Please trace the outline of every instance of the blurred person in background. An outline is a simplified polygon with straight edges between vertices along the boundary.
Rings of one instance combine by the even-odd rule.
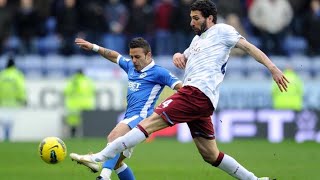
[[[18,37],[20,42],[18,52],[21,54],[37,53],[36,41],[36,37],[45,35],[45,23],[44,19],[41,18],[39,13],[34,7],[33,0],[20,0],[20,5],[17,11],[14,16],[13,22],[14,24],[14,28],[15,32]]]
[[[255,0],[244,0],[245,2],[244,1],[245,7],[246,9],[250,9],[252,5]]]
[[[9,56],[7,63],[6,68],[0,72],[0,108],[3,112],[0,115],[0,125],[4,127],[4,135],[6,141],[10,139],[10,128],[13,122],[14,117],[16,113],[17,109],[24,107],[27,104],[26,95],[25,78],[23,74],[15,65],[15,61],[13,57]]]
[[[129,11],[125,4],[124,4],[119,0],[109,0],[105,7],[104,14],[109,27],[109,31],[105,37],[104,46],[109,47],[109,48],[119,52],[120,53],[125,53],[126,49],[126,38],[124,32],[126,25],[127,27]]]
[[[75,51],[74,40],[80,27],[79,26],[79,21],[80,21],[77,8],[76,6],[77,0],[62,0],[58,1],[55,1],[56,4],[54,4],[53,13],[56,18],[56,30],[60,37],[61,43],[59,52],[64,55],[70,55],[75,53]]]
[[[130,131],[132,129],[143,119],[151,114],[152,114],[155,104],[165,86],[167,86],[177,91],[182,85],[180,80],[167,70],[155,64],[152,55],[150,44],[142,37],[132,39],[129,45],[129,53],[131,60],[124,57],[116,51],[98,46],[78,37],[75,42],[83,49],[96,52],[113,63],[117,63],[128,75],[127,104],[126,111],[122,121],[120,121],[117,125],[109,134],[107,138],[108,143]],[[104,180],[109,180],[113,169],[115,170],[120,180],[134,180],[135,177],[132,171],[123,161],[126,158],[130,158],[133,149],[128,149],[128,150],[103,163],[101,174],[97,179]],[[80,158],[77,154],[71,153],[70,157],[74,160],[90,168],[93,172],[97,172],[100,170],[100,166],[96,164],[87,163]]]
[[[172,32],[172,34],[173,52],[175,52],[182,51],[188,47],[194,35],[192,29],[189,25],[190,23],[189,18],[190,18],[189,14],[190,8],[190,4],[194,1],[190,0],[179,0],[178,4],[174,7],[174,9],[171,14],[170,20],[170,24]]]
[[[57,1],[55,0],[34,0],[34,8],[37,9],[38,12],[40,17],[45,20],[51,15],[51,6],[54,1]]]
[[[217,8],[219,9],[219,16],[221,16],[222,22],[232,26],[245,38],[248,38],[247,33],[245,29],[242,24],[242,21],[244,17],[245,13],[243,9],[243,7],[240,0],[229,0],[227,1],[219,0],[217,4]],[[246,53],[240,49],[238,48],[233,48],[231,51],[230,55],[233,56],[241,56],[246,55]]]
[[[284,49],[282,45],[287,33],[287,28],[292,20],[293,18],[293,11],[291,6],[288,0],[255,0],[251,6],[249,10],[249,18],[251,22],[259,31],[260,37],[261,35],[262,45],[261,49],[268,54],[275,55],[285,55]]]
[[[290,3],[293,10],[294,16],[294,17],[290,26],[290,30],[293,35],[298,36],[303,36],[304,25],[303,24],[305,16],[306,18],[306,14],[310,9],[310,4],[311,0],[288,0]]]
[[[245,13],[246,12],[243,12],[241,0],[230,0],[226,1],[222,0],[218,0],[217,5],[218,10],[219,8],[219,16],[224,17],[222,18],[226,19],[228,15],[233,14],[234,14],[240,18],[241,20],[244,17]]]
[[[7,5],[7,0],[0,0],[0,54],[3,52],[5,45],[6,40],[10,34],[11,29],[12,17],[12,12],[8,6]]]
[[[283,73],[287,78],[289,80],[290,84],[288,84],[288,88],[286,92],[282,92],[278,89],[278,85],[274,82],[272,82],[272,92],[273,108],[276,109],[288,109],[297,111],[301,111],[303,109],[304,85],[301,79],[291,66],[287,66]]]
[[[7,63],[6,68],[0,72],[0,106],[3,107],[21,107],[26,105],[26,95],[25,78],[23,73],[16,67],[14,57],[10,56]]]
[[[303,28],[304,34],[308,42],[308,55],[314,56],[315,55],[320,55],[320,0],[311,0],[310,4],[310,8],[307,14],[306,15],[304,24]]]
[[[155,10],[155,54],[158,55],[169,55],[173,53],[173,49],[172,45],[173,45],[171,34],[172,30],[170,24],[170,17],[173,12],[174,8],[174,4],[173,0],[159,0],[155,5],[154,12]]]
[[[197,149],[204,161],[237,179],[248,180],[268,180],[271,178],[265,177],[259,178],[252,172],[248,170],[239,163],[232,157],[220,151],[217,145],[216,137],[214,127],[211,116],[217,107],[219,99],[219,88],[224,78],[230,51],[233,47],[238,47],[245,51],[257,61],[267,68],[281,91],[286,91],[288,81],[281,71],[277,67],[264,53],[241,36],[232,26],[221,23],[217,23],[217,10],[215,4],[210,0],[197,0],[190,5],[190,14],[191,20],[190,25],[195,32],[195,36],[190,45],[183,53],[177,53],[173,55],[173,62],[176,67],[185,70],[183,86],[173,95],[169,97],[154,109],[154,113],[144,119],[134,128],[124,135],[107,144],[105,148],[98,153],[82,155],[75,154],[79,163],[83,163],[95,165],[106,160],[114,158],[118,153],[128,150],[147,139],[149,135],[162,129],[181,123],[187,123]],[[178,151],[169,147],[164,147],[173,151]]]
[[[81,123],[81,112],[84,110],[91,110],[95,109],[95,104],[96,106],[95,99],[96,99],[95,88],[93,81],[83,73],[82,69],[80,69],[76,71],[76,72],[68,81],[64,89],[65,103],[66,112],[65,119],[66,124],[69,126],[70,130],[70,136],[72,137],[76,137],[78,128],[80,127]]]
[[[94,42],[101,43],[102,45],[103,35],[108,32],[109,29],[107,21],[106,22],[104,7],[105,9],[106,1],[104,0],[77,0],[79,11],[79,20],[80,18],[79,25],[80,25],[79,36],[87,39]],[[81,51],[84,52],[86,51]]]
[[[148,4],[148,0],[134,0],[130,2],[129,9],[129,16],[128,23],[125,29],[125,32],[127,36],[128,41],[135,37],[142,37],[147,40],[150,44],[152,49],[154,49],[154,26],[155,25],[154,20],[154,10],[152,6]]]

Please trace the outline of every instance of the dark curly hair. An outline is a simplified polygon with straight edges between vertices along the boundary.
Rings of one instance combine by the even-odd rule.
[[[192,11],[200,11],[203,17],[208,18],[211,14],[213,17],[213,21],[216,25],[217,19],[217,9],[215,4],[210,0],[198,0],[191,4],[190,9]]]
[[[138,38],[133,38],[129,44],[129,47],[130,49],[135,48],[140,48],[144,49],[145,54],[149,53],[150,51],[151,53],[151,48],[149,43],[144,39],[141,37],[136,37]]]

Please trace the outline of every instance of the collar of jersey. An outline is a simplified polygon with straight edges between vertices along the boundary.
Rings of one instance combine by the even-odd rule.
[[[200,38],[204,39],[204,37],[205,39],[208,33],[211,29],[214,29],[215,25],[212,26],[203,33],[200,35]]]
[[[144,72],[148,70],[154,66],[155,64],[154,60],[152,60],[150,64],[143,68],[140,72]]]

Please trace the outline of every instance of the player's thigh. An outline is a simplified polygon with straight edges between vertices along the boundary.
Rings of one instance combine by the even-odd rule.
[[[193,139],[195,144],[196,145],[199,152],[205,161],[206,161],[212,164],[213,163],[215,162],[218,157],[219,153],[219,148],[218,150],[217,144],[215,139],[208,139],[201,137],[196,137]]]
[[[122,123],[126,124],[128,125],[130,129],[132,129],[138,125],[144,118],[138,115],[134,115],[130,117],[128,117],[119,122]]]
[[[165,128],[169,126],[167,122],[163,120],[161,116],[156,113],[153,113],[152,115],[145,119],[140,122],[139,125],[143,127],[146,132],[150,135],[152,133]]]
[[[117,138],[124,135],[131,130],[129,126],[126,124],[121,122],[119,123],[118,123],[114,129],[109,133],[108,138],[108,142],[111,142]]]
[[[199,136],[208,139],[215,139],[215,135],[214,126],[212,121],[211,116],[206,116],[208,117],[199,117],[194,119],[193,121],[187,122],[187,124],[190,130],[191,134],[193,138]]]

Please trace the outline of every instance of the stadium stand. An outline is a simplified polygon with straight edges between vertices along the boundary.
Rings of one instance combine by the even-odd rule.
[[[85,68],[86,72],[97,78],[117,76],[122,78],[122,75],[116,67],[105,61],[101,61],[100,57],[82,51],[76,46],[72,47],[71,54],[64,54],[63,51],[66,42],[72,46],[75,37],[81,37],[88,38],[93,36],[97,32],[88,30],[88,22],[83,19],[78,22],[74,22],[74,18],[70,18],[67,22],[76,25],[77,28],[59,30],[58,18],[66,4],[61,0],[46,2],[46,8],[42,7],[38,1],[34,1],[32,8],[37,12],[42,12],[42,20],[37,28],[42,28],[42,33],[38,33],[32,36],[31,44],[25,45],[17,32],[16,19],[12,19],[10,26],[10,32],[3,35],[0,50],[0,68],[3,69],[8,54],[16,54],[18,66],[25,73],[27,78],[62,78],[67,77],[75,72],[78,68]],[[313,53],[314,57],[309,55],[310,45],[305,35],[302,31],[303,24],[308,20],[298,15],[313,13],[309,6],[311,1],[305,1],[301,7],[299,13],[295,13],[292,22],[287,28],[284,41],[282,43],[282,47],[286,52],[284,56],[275,56],[269,52],[265,52],[280,69],[284,69],[289,64],[301,75],[304,80],[309,80],[320,79],[320,50]],[[232,56],[227,65],[226,79],[241,79],[246,78],[254,80],[263,80],[271,78],[264,67],[253,60],[249,59],[245,56]],[[237,14],[244,29],[244,35],[247,39],[261,49],[264,42],[261,34],[253,25],[248,16],[248,12],[254,1],[240,1],[236,8],[235,12],[243,12]],[[102,35],[100,40],[102,45],[112,49],[118,50],[124,54],[127,50],[126,43],[131,36],[127,34],[128,29],[115,29],[106,28],[101,30]],[[183,72],[172,65],[171,57],[164,54],[157,54],[154,58],[158,64],[167,68],[178,76],[182,78]],[[93,5],[104,6],[103,11],[107,12],[108,6],[107,2],[90,1],[82,1],[74,6],[79,7],[73,10],[77,14],[63,14],[67,17],[75,15],[83,18],[85,12],[80,9],[89,5]],[[1,6],[11,11],[3,11],[3,13],[8,13],[13,16],[21,8],[17,0],[11,0]],[[175,24],[168,24],[168,32],[172,39],[177,39],[176,34]],[[130,14],[132,6],[126,1],[119,1],[119,7],[125,7]],[[185,39],[192,39],[193,35],[192,29],[187,27],[182,31],[186,34]],[[156,8],[159,4],[159,0],[148,1],[145,7]],[[149,29],[141,29],[142,32],[154,33],[160,30],[155,27],[148,27]],[[158,43],[149,37],[151,43],[152,49],[164,52],[156,46]],[[172,1],[172,6],[176,8],[183,8],[179,1]],[[190,15],[189,14],[176,16],[178,23]],[[223,7],[230,8],[228,3],[223,3],[224,1],[215,1],[219,6],[224,5]],[[118,21],[122,26],[126,28],[128,21]],[[220,14],[229,13],[222,8]],[[227,17],[221,17],[220,21],[226,23],[229,21],[222,21]],[[144,36],[147,34],[139,33],[135,35]],[[31,51],[25,51],[26,47],[31,49]],[[187,26],[190,22],[186,22],[183,26]],[[315,27],[320,21],[315,21]],[[157,24],[157,19],[152,20]],[[162,19],[169,23],[168,19]],[[174,50],[178,47],[172,47]],[[293,3],[291,6],[295,7]],[[170,16],[164,18],[170,18]]]
[[[25,74],[27,79],[30,78],[64,78],[69,76],[77,70],[81,68],[96,78],[100,79],[103,78],[122,77],[122,71],[115,65],[99,56],[73,55],[68,57],[60,55],[49,55],[45,56],[35,55],[27,55],[25,56],[17,56],[17,65]],[[258,63],[253,59],[246,57],[230,57],[227,66],[226,79],[239,80],[247,79],[252,80],[267,80],[271,78],[266,68],[262,65]],[[320,57],[311,57],[299,55],[296,55],[291,57],[277,56],[272,56],[271,59],[280,69],[284,69],[288,66],[290,66],[296,70],[303,80],[313,80],[320,79]],[[170,56],[156,56],[154,58],[157,64],[167,68],[181,78],[183,75],[183,71],[176,68],[173,64]],[[7,56],[0,56],[0,68],[3,69],[5,65]]]
[[[16,64],[17,62],[17,67],[19,67],[25,75],[26,78],[34,79],[37,78],[42,78],[44,74],[44,62],[42,58],[38,55],[29,55],[27,56],[20,56],[15,59],[17,59]]]
[[[63,54],[63,50],[66,44],[72,44],[74,37],[80,36],[86,38],[95,37],[99,31],[102,37],[94,42],[100,41],[101,45],[117,50],[122,53],[125,53],[127,49],[126,44],[128,39],[132,37],[127,31],[130,31],[128,21],[118,17],[117,22],[110,22],[110,27],[106,27],[102,28],[101,25],[91,30],[91,21],[85,18],[87,13],[81,8],[89,6],[101,6],[102,14],[108,15],[108,7],[110,6],[107,1],[100,1],[96,0],[88,1],[82,1],[75,5],[74,11],[62,11],[67,5],[61,0],[56,1],[48,1],[45,3],[47,7],[42,7],[40,1],[34,1],[31,9],[37,14],[41,16],[41,21],[37,22],[37,27],[33,28],[36,33],[31,34],[31,40],[32,44],[24,44],[17,23],[18,19],[13,19],[9,25],[10,32],[3,34],[0,33],[0,44],[0,55],[10,52],[21,54],[30,53],[34,53],[42,55],[55,54]],[[283,35],[284,39],[281,45],[287,56],[298,55],[307,55],[311,48],[306,35],[301,28],[310,20],[303,15],[314,13],[310,7],[310,0],[303,2],[304,6],[300,7],[299,13],[295,13],[289,25],[283,29],[287,32]],[[220,12],[222,16],[219,17],[218,22],[230,23],[225,16],[230,12],[242,12],[236,14],[240,20],[239,22],[243,28],[240,32],[251,42],[260,48],[266,43],[262,39],[262,34],[253,24],[248,17],[249,11],[255,1],[244,0],[240,1],[236,6],[229,7],[230,3],[222,3],[225,1],[214,0],[219,6],[224,5]],[[185,17],[189,17],[189,14],[178,16],[176,21],[170,22],[170,16],[163,16],[160,22],[166,22],[167,31],[169,39],[178,39],[176,31],[177,31],[175,22],[185,22]],[[8,11],[3,11],[3,13],[10,13],[7,15],[14,17],[21,8],[17,0],[11,0],[2,5],[3,9]],[[168,50],[166,46],[160,46],[160,43],[151,37],[147,37],[151,42],[152,49],[157,50],[158,55],[166,55],[178,47],[173,47]],[[134,35],[147,36],[143,32],[154,34],[162,30],[160,26],[148,26],[147,29],[140,28]],[[119,1],[118,6],[127,11],[129,18],[132,6],[127,1]],[[155,0],[147,1],[146,7],[157,9],[161,1]],[[188,35],[184,39],[192,39],[193,33],[191,28],[186,27],[182,30]],[[71,24],[73,25],[61,29],[58,19],[61,20],[61,13],[67,20],[60,23]],[[170,2],[170,6],[178,9],[182,7],[179,1],[175,0]],[[68,55],[83,53],[76,47],[67,47],[72,49]],[[318,27],[320,22],[319,16],[311,25]],[[312,55],[320,55],[320,50],[314,49]],[[104,16],[101,22],[109,22],[108,16]],[[152,22],[159,24],[159,19],[153,17]],[[121,24],[122,29],[114,24]],[[294,6],[290,0],[289,2],[293,8]],[[188,22],[182,25],[187,27]],[[97,14],[94,9],[92,14]],[[265,54],[272,55],[269,51]],[[150,14],[155,15],[154,10]],[[26,24],[27,25],[33,27],[32,24]],[[77,18],[82,19],[77,22]],[[5,23],[0,25],[7,26]],[[185,4],[187,8],[189,4]],[[188,46],[187,42],[184,46]],[[32,23],[28,21],[26,23]]]
[[[311,59],[312,63],[311,61],[312,65],[311,68],[311,72],[313,76],[314,81],[315,80],[318,80],[319,82],[320,78],[320,70],[319,72],[320,68],[320,56],[316,57],[315,57]]]
[[[56,55],[49,55],[51,56],[46,56],[44,60],[44,75],[48,78],[62,78],[67,76],[68,74],[66,70],[67,69],[65,64],[66,64],[65,60],[60,56]]]

